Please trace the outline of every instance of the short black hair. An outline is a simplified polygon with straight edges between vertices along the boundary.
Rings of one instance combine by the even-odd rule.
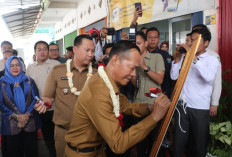
[[[34,46],[34,50],[35,52],[38,44],[42,44],[46,45],[48,50],[49,50],[49,46],[47,42],[40,40],[41,41],[37,41]]]
[[[14,56],[18,56],[18,51],[14,49],[13,50],[13,54]]]
[[[50,46],[54,45],[58,46],[57,47],[59,51],[59,47],[58,44],[57,44],[53,42],[49,44],[49,49],[50,51]]]
[[[84,35],[80,35],[76,37],[74,41],[74,45],[78,47],[79,46],[82,44],[82,40],[84,39],[93,40],[93,39],[90,35],[82,34]]]
[[[68,51],[74,52],[73,51],[73,46],[70,46],[65,49]]]
[[[210,43],[211,39],[211,31],[210,33],[209,29],[195,29],[190,33],[192,34],[196,33],[201,34],[204,41],[209,41]]]
[[[114,43],[107,43],[103,48],[103,53],[105,53],[106,49],[111,48],[113,47]]]
[[[142,31],[144,29],[149,29],[145,27],[143,27],[139,30]]]
[[[49,46],[54,45],[59,46],[57,44],[52,42],[52,43],[49,44]]]
[[[139,32],[136,32],[136,36],[141,36],[144,40],[145,42],[147,39],[147,37],[145,33],[141,31],[137,31]]]
[[[114,44],[110,52],[109,57],[109,61],[114,55],[118,55],[120,59],[126,58],[128,57],[128,53],[127,52],[132,49],[136,49],[140,54],[140,50],[138,46],[131,42],[127,40],[122,40]]]
[[[192,30],[197,29],[208,29],[206,25],[202,24],[196,24],[198,25],[194,25],[192,28]]]
[[[1,43],[1,47],[6,44],[11,46],[12,47],[13,47],[12,43],[8,41],[4,41]]]
[[[160,34],[159,30],[155,27],[152,27],[148,29],[146,33],[147,35],[149,31],[157,31],[159,36],[160,36]]]

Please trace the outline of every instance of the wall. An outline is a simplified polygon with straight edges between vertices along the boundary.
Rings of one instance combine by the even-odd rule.
[[[78,13],[77,12],[78,22],[78,28],[82,28],[87,26],[93,23],[102,19],[107,16],[107,11],[106,7],[107,1],[105,0],[83,0],[79,2],[78,3],[78,9],[77,7]]]
[[[218,52],[218,23],[219,21],[218,16],[218,12],[217,5],[215,9],[213,9],[204,11],[204,24],[206,24],[206,16],[215,15],[216,15],[216,23],[214,24],[208,25],[206,26],[210,29],[212,38],[209,46],[209,49],[214,51],[217,52]]]
[[[64,17],[62,22],[60,22],[56,23],[55,28],[55,39],[58,40],[62,39],[64,36],[72,32],[77,30],[78,26],[77,28],[78,23],[77,25],[78,22],[77,9],[71,9],[65,17]]]

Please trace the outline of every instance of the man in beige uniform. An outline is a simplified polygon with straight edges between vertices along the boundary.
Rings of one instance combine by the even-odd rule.
[[[140,54],[139,53],[139,48],[135,45],[128,41],[121,41],[114,45],[110,53],[110,58],[109,63],[104,70],[103,68],[99,67],[99,72],[90,79],[87,85],[83,88],[75,106],[74,111],[69,130],[66,134],[65,139],[67,143],[65,150],[65,157],[78,157],[83,156],[96,157],[103,157],[105,154],[102,145],[105,141],[114,153],[122,153],[143,139],[156,125],[159,120],[164,116],[170,105],[169,99],[163,94],[156,99],[155,104],[150,106],[152,112],[142,121],[123,132],[119,121],[116,117],[118,112],[137,116],[141,116],[149,114],[147,104],[129,103],[125,97],[119,93],[119,87],[128,83],[135,74],[136,69],[139,65]],[[108,84],[104,79],[108,79]],[[100,73],[104,72],[104,76]],[[112,101],[111,96],[112,96],[114,101]],[[109,89],[108,86],[112,86]]]
[[[64,136],[66,132],[69,128],[70,122],[75,104],[78,97],[78,94],[72,93],[68,82],[67,71],[67,66],[71,66],[69,68],[73,75],[72,80],[74,88],[76,88],[78,92],[83,88],[87,79],[87,74],[90,78],[91,73],[96,73],[96,70],[94,68],[91,72],[91,67],[88,68],[89,65],[94,56],[94,45],[91,37],[87,35],[80,35],[75,38],[73,47],[74,53],[74,58],[70,63],[69,59],[66,64],[62,64],[55,66],[53,70],[50,73],[47,79],[45,88],[42,99],[52,102],[55,101],[55,105],[54,112],[53,121],[55,124],[55,130],[54,134],[56,151],[57,157],[63,157],[64,155],[65,143]],[[40,104],[37,104],[37,108]],[[47,109],[45,108],[44,112]],[[41,111],[42,107],[40,110]]]

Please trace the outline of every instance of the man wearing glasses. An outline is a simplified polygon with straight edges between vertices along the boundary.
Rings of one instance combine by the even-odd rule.
[[[53,43],[52,42],[49,46],[49,58],[55,60],[59,61],[61,63],[66,63],[67,59],[59,56],[59,49],[57,44]]]

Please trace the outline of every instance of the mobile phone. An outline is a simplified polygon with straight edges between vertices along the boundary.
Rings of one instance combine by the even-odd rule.
[[[136,4],[135,2],[135,8],[138,8],[135,10],[140,11],[141,10],[142,12],[142,7],[141,2],[137,2]],[[142,16],[142,13],[140,13],[139,16]]]

